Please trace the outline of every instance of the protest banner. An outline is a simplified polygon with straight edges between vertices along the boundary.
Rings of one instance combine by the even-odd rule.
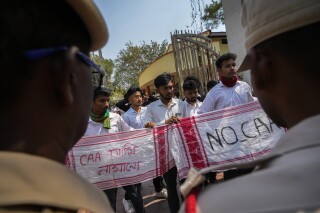
[[[230,164],[230,162],[245,162],[254,160],[268,153],[285,131],[284,129],[277,126],[265,113],[258,102],[253,102],[236,106],[204,114],[182,119],[180,125],[175,125],[172,131],[174,139],[171,148],[172,154],[175,158],[175,162],[177,166],[179,177],[185,178],[190,168],[193,167],[200,169],[215,165],[221,165],[222,169],[224,164]]]
[[[241,105],[188,118],[181,119],[181,123],[172,126],[166,125],[156,127],[152,129],[144,129],[98,136],[82,138],[73,148],[68,154],[66,164],[74,171],[92,183],[103,189],[114,188],[126,185],[130,185],[146,181],[162,175],[176,164],[178,169],[180,179],[185,177],[191,167],[195,167],[200,169],[214,165],[223,165],[227,163],[234,162],[250,161],[260,157],[268,153],[282,134],[284,134],[284,129],[277,127],[269,118],[262,109],[258,102],[254,102]]]
[[[167,132],[169,126],[162,126],[154,129],[144,129],[98,136],[82,138],[72,149],[68,154],[66,162],[68,167],[101,189],[116,188],[122,186],[134,184],[149,180],[162,175],[167,171],[174,166],[174,161],[169,151],[168,136]]]

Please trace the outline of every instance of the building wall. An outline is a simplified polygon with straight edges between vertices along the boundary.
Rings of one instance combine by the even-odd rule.
[[[214,49],[217,53],[221,55],[225,53],[229,52],[229,48],[228,44],[222,44],[222,39],[226,39],[226,37],[214,37],[213,40],[212,44],[214,48]]]
[[[154,82],[153,82],[156,77],[164,72],[172,73],[176,82],[178,81],[178,77],[176,71],[173,53],[172,49],[172,45],[169,45],[167,52],[152,63],[140,74],[139,79],[139,86],[143,89],[145,89],[149,94],[149,90],[150,92],[154,92],[156,88],[154,86]],[[223,54],[230,51],[229,50],[228,44],[222,44],[221,40],[226,38],[226,36],[219,36],[212,38],[212,44],[216,52],[220,54]]]
[[[151,89],[151,92],[155,90],[155,88],[153,84],[153,80],[159,75],[165,72],[171,73],[175,73],[176,72],[174,59],[173,52],[171,51],[162,56],[157,59],[152,63],[140,74],[139,79],[139,84],[142,89],[145,89],[148,85]]]
[[[244,30],[241,23],[241,12],[242,10],[241,1],[237,0],[222,0],[222,4],[224,12],[224,19],[225,23],[228,42],[229,48],[230,48],[230,52],[236,53],[238,57],[237,58],[236,62],[238,66],[240,65],[244,58],[246,54],[246,50],[244,46],[245,35]],[[247,82],[251,87],[251,76],[249,71],[245,71],[247,72],[243,72],[243,81]]]

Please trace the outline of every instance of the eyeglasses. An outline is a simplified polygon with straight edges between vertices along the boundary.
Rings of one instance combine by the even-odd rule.
[[[102,84],[104,73],[97,64],[90,60],[90,58],[83,53],[79,51],[76,53],[80,60],[83,62],[89,67],[92,74],[92,82],[94,87],[96,88],[100,88]],[[60,52],[65,51],[69,48],[65,46],[60,46],[62,47],[45,48],[30,50],[26,51],[24,54],[27,59],[34,61],[47,57],[51,55]]]

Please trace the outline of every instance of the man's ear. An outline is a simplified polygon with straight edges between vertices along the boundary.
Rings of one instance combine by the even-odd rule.
[[[78,49],[76,47],[72,47],[69,49],[63,54],[58,62],[54,68],[60,70],[55,70],[56,75],[59,75],[59,77],[56,85],[56,89],[59,96],[63,104],[72,104],[74,101],[75,93],[74,95],[75,90],[75,86],[78,82],[77,78],[79,66],[78,62],[77,53]]]
[[[256,90],[263,90],[271,84],[272,84],[274,80],[273,76],[274,72],[274,68],[272,63],[271,56],[268,51],[259,51],[253,48],[248,52],[248,54],[250,59],[251,75],[251,80],[253,85]]]

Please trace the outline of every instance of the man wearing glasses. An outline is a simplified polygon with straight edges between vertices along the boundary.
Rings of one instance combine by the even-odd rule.
[[[66,168],[64,163],[67,153],[85,132],[91,106],[93,82],[97,87],[101,86],[103,72],[87,58],[89,52],[103,47],[108,39],[107,27],[102,17],[93,2],[88,0],[34,0],[28,1],[20,0],[4,1],[0,8],[0,19],[2,30],[0,36],[1,73],[0,94],[2,103],[0,109],[1,120],[0,171],[1,176],[0,189],[0,212],[93,212],[98,213],[113,212],[108,201],[101,191]],[[96,76],[92,82],[92,74]]]

